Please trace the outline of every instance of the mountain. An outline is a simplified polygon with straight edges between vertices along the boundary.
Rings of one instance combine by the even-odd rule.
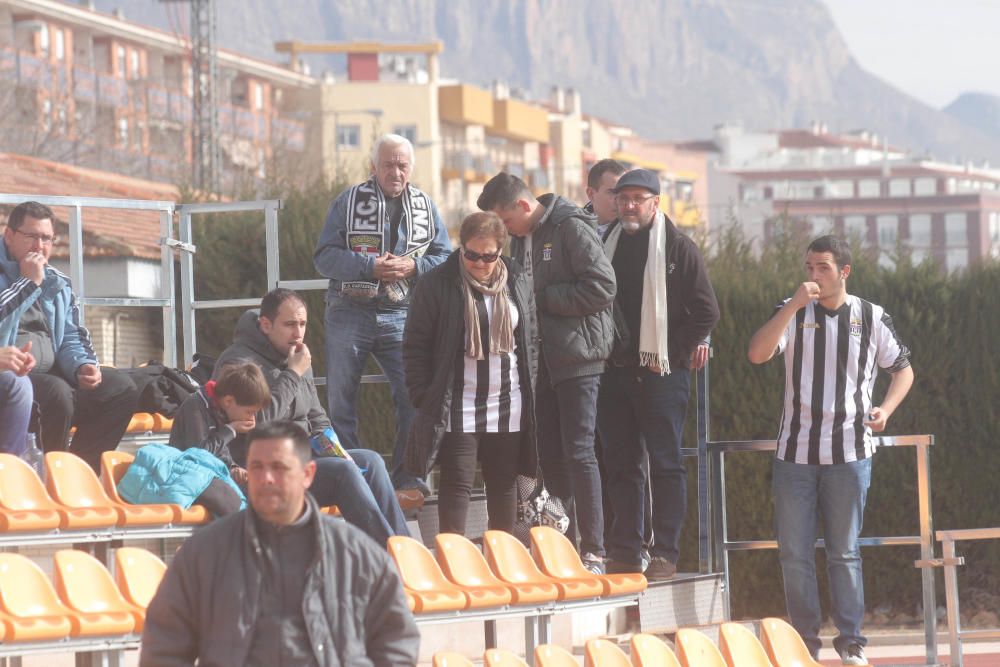
[[[220,46],[277,61],[272,43],[283,40],[334,41],[377,39],[392,41],[442,40],[446,46],[441,63],[442,76],[482,85],[499,78],[544,100],[553,84],[581,91],[584,111],[631,125],[648,138],[706,138],[717,123],[737,120],[754,129],[808,126],[811,121],[824,121],[833,133],[868,128],[895,145],[947,159],[1000,162],[1000,135],[963,117],[925,105],[862,69],[852,56],[821,0],[461,0],[294,0],[217,0]],[[162,3],[156,0],[96,0],[97,9],[108,11],[124,4],[127,18],[169,29],[172,22],[187,32],[187,9],[180,3]]]
[[[1000,96],[975,92],[968,92],[962,94],[943,110],[948,114],[969,126],[974,127],[994,137],[1000,138]]]

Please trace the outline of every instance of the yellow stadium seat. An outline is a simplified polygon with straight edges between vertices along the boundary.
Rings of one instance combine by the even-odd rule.
[[[541,572],[528,551],[516,537],[503,531],[488,530],[483,535],[484,551],[487,561],[499,579],[508,583],[521,585],[526,584],[535,586],[554,585],[558,592],[557,600],[586,598],[593,597],[591,591],[581,587],[570,586]]]
[[[510,604],[513,599],[512,588],[500,581],[490,570],[488,565],[482,555],[475,546],[463,536],[453,533],[440,533],[436,535],[437,559],[442,571],[451,582],[463,588],[470,596],[474,593],[493,600],[495,606]]]
[[[677,656],[683,667],[726,667],[726,663],[718,649],[708,636],[694,629],[686,628],[677,631],[676,637]]]
[[[604,639],[591,639],[585,643],[585,667],[631,667],[629,658],[616,644]]]
[[[489,649],[484,653],[484,663],[485,667],[527,667],[527,663],[514,653],[508,650],[495,648]]]
[[[446,651],[437,651],[433,657],[433,667],[473,667],[473,663],[469,659],[462,655],[454,652]]]
[[[168,433],[171,431],[173,422],[172,419],[158,413],[154,413],[152,416],[154,422],[152,430],[159,433]]]
[[[801,637],[793,627],[782,619],[770,617],[761,620],[761,629],[762,643],[769,658],[774,667],[821,667],[820,663],[813,659]]]
[[[134,455],[116,450],[103,452],[101,459],[101,483],[108,496],[113,502],[124,505],[130,504],[119,495],[117,485],[121,480],[134,460]],[[208,509],[203,506],[195,504],[186,509],[177,504],[164,504],[170,507],[174,515],[172,521],[176,524],[204,524],[210,522],[213,518]]]
[[[536,647],[534,652],[535,656],[535,665],[538,667],[579,667],[579,664],[571,653],[558,646],[549,644],[544,644]]]
[[[134,413],[127,427],[126,431],[129,433],[143,433],[154,430],[155,420],[153,415],[148,413]]]
[[[59,508],[46,493],[44,486],[39,478],[27,463],[12,454],[2,453],[0,457],[0,532],[25,531],[47,531],[56,529],[65,525],[66,521]]]
[[[723,623],[720,629],[720,650],[728,667],[772,667],[771,662],[764,648],[755,634],[740,623]]]
[[[538,526],[530,529],[533,552],[538,563],[544,573],[565,583],[574,582],[578,585],[586,587],[593,587],[592,581],[596,579],[602,590],[595,595],[614,596],[643,592],[647,586],[646,578],[640,573],[604,575],[596,575],[586,570],[576,550],[568,538],[555,529],[545,526]]]
[[[29,559],[19,554],[0,553],[0,610],[3,614],[5,641],[34,641],[63,638],[80,635],[81,625],[78,615],[61,602],[51,584],[39,567]]]
[[[421,613],[450,610],[459,610],[468,608],[470,604],[469,596],[460,588],[446,579],[429,551],[419,542],[411,538],[403,536],[391,536],[388,542],[388,548],[397,565],[403,585],[416,598]]]
[[[139,608],[145,610],[154,596],[167,569],[165,563],[152,553],[143,549],[132,547],[122,547],[115,550],[115,575],[117,586],[127,601]]]
[[[631,640],[631,662],[634,667],[680,667],[680,663],[672,650],[664,641],[650,634],[634,634]]]
[[[58,451],[46,453],[45,457],[48,489],[53,498],[58,502],[71,508],[106,508],[115,513],[118,526],[136,526],[169,525],[174,519],[174,510],[168,505],[131,505],[112,501],[104,490],[97,476],[86,462],[72,453]]]
[[[54,557],[54,582],[61,601],[82,616],[89,616],[95,621],[100,620],[108,629],[114,626],[115,630],[103,634],[123,634],[133,631],[141,633],[145,611],[125,600],[106,568],[96,558],[82,551],[69,549],[57,551]]]

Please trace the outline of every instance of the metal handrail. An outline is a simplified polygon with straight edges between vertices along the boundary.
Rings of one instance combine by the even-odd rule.
[[[916,448],[917,470],[918,508],[920,531],[919,536],[887,536],[860,538],[859,543],[863,546],[920,546],[921,560],[916,563],[921,569],[926,657],[928,665],[937,664],[936,607],[934,574],[932,568],[921,565],[934,559],[934,537],[930,491],[930,448],[934,443],[934,435],[902,435],[873,437],[874,447],[912,447]],[[711,480],[710,510],[712,518],[713,543],[717,556],[712,571],[722,571],[724,586],[723,602],[725,618],[731,617],[729,552],[762,549],[777,549],[777,542],[773,540],[755,540],[739,541],[729,540],[726,517],[724,460],[726,453],[755,452],[774,452],[777,448],[777,440],[753,440],[749,441],[720,441],[707,443]],[[817,540],[817,546],[822,546],[822,540]]]
[[[962,638],[981,639],[1000,639],[1000,628],[994,629],[963,631],[961,627],[959,594],[957,576],[957,567],[965,563],[964,557],[956,556],[956,542],[1000,539],[1000,527],[990,528],[947,530],[936,531],[937,539],[942,542],[942,558],[938,564],[944,568],[945,591],[950,649],[950,660],[952,667],[963,667],[963,655]]]

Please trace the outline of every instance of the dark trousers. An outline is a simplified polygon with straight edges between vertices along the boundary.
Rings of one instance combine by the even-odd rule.
[[[441,470],[438,492],[439,531],[465,535],[467,513],[476,471],[477,459],[482,462],[482,472],[486,487],[488,523],[490,529],[512,532],[515,524],[517,505],[516,483],[518,456],[522,437],[521,433],[449,433],[443,437],[438,456]]]
[[[604,555],[604,522],[602,504],[601,481],[594,449],[597,395],[601,376],[595,375],[567,379],[552,387],[544,359],[540,359],[535,404],[538,455],[545,485],[550,494],[562,499],[571,521],[568,535],[571,540],[579,536],[579,549],[582,554]]]
[[[646,369],[612,367],[604,375],[598,414],[604,441],[604,461],[614,516],[608,557],[625,563],[639,564],[644,531],[643,518],[645,475],[643,469],[643,454],[648,453],[649,477],[653,506],[651,521],[653,530],[652,554],[676,563],[679,557],[679,540],[686,512],[686,472],[681,451],[683,430],[690,390],[689,369],[677,368],[670,375],[661,376]]]
[[[598,427],[595,432],[595,454],[598,464],[602,487],[602,508],[604,520],[604,540],[606,547],[611,541],[611,533],[614,517],[614,511],[611,503],[607,472],[604,463],[604,451],[599,418]],[[650,490],[648,456],[644,456],[642,464],[643,468],[643,476],[645,480],[643,507],[643,546],[648,550],[653,542],[651,518],[652,514],[652,500]],[[599,391],[598,406],[601,400]]]
[[[44,452],[66,450],[71,426],[77,427],[69,451],[83,458],[95,471],[100,471],[100,457],[103,452],[116,449],[127,428],[136,406],[138,396],[136,386],[128,376],[113,368],[101,367],[102,382],[94,389],[79,389],[72,386],[62,378],[52,373],[33,373],[28,376],[33,384],[34,399],[40,410],[41,442]]]
[[[216,478],[211,481],[209,485],[198,497],[195,502],[205,507],[216,519],[239,511],[242,503],[240,496],[232,487],[220,479]]]

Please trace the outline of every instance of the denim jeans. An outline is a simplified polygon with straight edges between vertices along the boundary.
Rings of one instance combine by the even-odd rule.
[[[391,466],[391,478],[396,489],[423,485],[402,468],[406,443],[413,412],[406,386],[402,358],[402,340],[407,310],[382,311],[357,305],[340,298],[329,296],[327,304],[325,345],[327,374],[328,413],[334,429],[346,449],[362,448],[358,433],[357,401],[361,377],[369,355],[373,355],[387,377],[395,407],[396,433]]]
[[[31,414],[33,395],[31,381],[26,377],[20,377],[10,371],[1,371],[0,376],[0,452],[20,456],[25,450],[27,433]],[[37,444],[41,449],[41,442]]]
[[[337,505],[344,519],[359,528],[381,545],[385,546],[389,537],[395,535],[409,536],[405,518],[399,505],[382,457],[378,453],[368,450],[348,450],[355,462],[336,457],[316,458],[317,470],[310,491],[321,506]]]
[[[610,558],[623,563],[639,564],[644,534],[644,507],[646,478],[643,458],[648,453],[649,477],[653,507],[651,519],[653,536],[651,555],[665,558],[676,565],[679,557],[679,541],[686,513],[687,496],[686,485],[687,476],[681,452],[683,431],[690,391],[690,371],[680,367],[663,376],[640,367],[610,367],[603,376],[598,406],[598,417],[603,441],[606,482],[614,513],[608,552]]]
[[[815,545],[818,523],[822,528],[827,559],[827,572],[831,595],[831,617],[840,634],[834,641],[834,647],[839,650],[851,643],[866,644],[861,628],[864,611],[862,564],[858,540],[861,531],[866,497],[870,483],[872,459],[840,464],[814,465],[792,463],[774,459],[772,491],[775,507],[775,519],[787,609],[791,622],[815,657],[821,645],[818,633],[822,622],[815,564]]]
[[[545,485],[550,494],[562,499],[571,520],[569,536],[573,540],[578,533],[580,554],[590,553],[603,557],[605,553],[603,540],[604,526],[600,477],[594,447],[597,395],[601,376],[593,375],[564,380],[553,387],[546,369],[544,359],[540,359],[535,402],[536,426],[538,455]]]

